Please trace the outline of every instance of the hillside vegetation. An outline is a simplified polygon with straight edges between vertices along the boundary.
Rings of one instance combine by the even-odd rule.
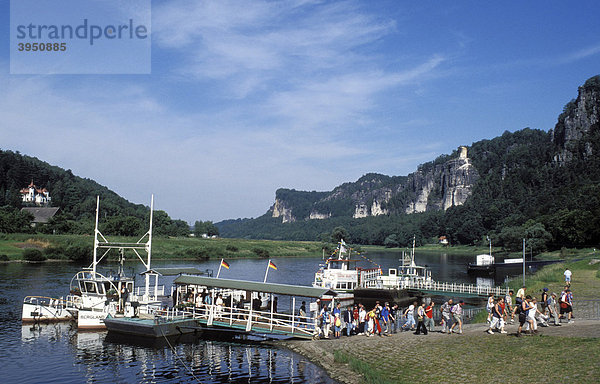
[[[259,218],[231,220],[217,223],[222,236],[250,238],[306,240],[326,240],[337,226],[346,230],[350,241],[357,243],[393,246],[407,246],[415,233],[418,243],[435,242],[439,236],[446,236],[452,244],[476,244],[484,242],[489,234],[494,244],[511,251],[520,249],[523,238],[528,238],[527,247],[536,253],[549,249],[590,246],[600,244],[600,75],[589,79],[579,90],[579,97],[567,103],[553,130],[547,131],[527,128],[513,132],[507,132],[496,138],[475,142],[468,148],[469,158],[478,174],[470,196],[463,205],[411,214],[403,213],[401,209],[392,210],[387,214],[356,219],[351,216],[355,206],[346,206],[337,191],[344,189],[352,192],[354,185],[365,185],[362,181],[367,176],[380,188],[392,182],[400,182],[406,180],[380,175],[368,174],[356,183],[345,184],[330,192],[326,200],[333,208],[329,211],[337,214],[328,219],[316,220],[303,219],[308,209],[306,200],[302,200],[302,215],[294,221],[282,223],[281,217],[272,217],[272,209]],[[417,173],[422,174],[459,155],[456,151],[448,156],[441,156],[434,161],[421,165]],[[404,191],[388,202],[389,206],[404,207],[402,199],[409,198]],[[287,189],[287,212],[294,212],[296,197]],[[309,196],[320,198],[316,192]],[[430,197],[440,192],[433,191]]]

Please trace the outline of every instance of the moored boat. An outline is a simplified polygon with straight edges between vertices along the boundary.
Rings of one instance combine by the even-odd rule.
[[[189,314],[179,314],[173,311],[165,311],[162,313],[158,313],[153,316],[135,317],[114,317],[110,315],[104,319],[104,323],[109,332],[113,332],[130,335],[154,338],[175,336],[190,333],[198,332],[200,328],[196,320]]]

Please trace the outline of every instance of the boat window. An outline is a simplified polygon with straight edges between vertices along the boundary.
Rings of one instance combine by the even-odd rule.
[[[96,293],[96,286],[94,282],[85,282],[85,291],[89,293]]]

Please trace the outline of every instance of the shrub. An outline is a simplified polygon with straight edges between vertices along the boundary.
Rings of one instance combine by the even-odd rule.
[[[62,245],[53,245],[44,249],[43,254],[49,259],[63,259],[67,258],[67,252],[66,248]]]
[[[239,250],[240,249],[236,246],[232,245],[227,245],[226,248],[227,251],[234,252],[238,252]]]
[[[9,259],[7,255],[5,254],[0,254],[0,261],[9,261]]]
[[[221,249],[215,248],[191,248],[186,251],[186,255],[196,258],[198,260],[208,260],[212,257],[213,258],[223,257],[224,253]]]
[[[39,262],[47,260],[46,256],[44,256],[40,250],[32,248],[28,248],[23,251],[23,259],[27,261],[30,261]]]
[[[266,249],[260,248],[255,248],[251,250],[254,253],[259,257],[263,258],[267,258],[270,256],[270,252]]]
[[[65,250],[66,254],[70,260],[76,261],[87,262],[91,262],[93,254],[93,247],[90,245],[70,245]]]

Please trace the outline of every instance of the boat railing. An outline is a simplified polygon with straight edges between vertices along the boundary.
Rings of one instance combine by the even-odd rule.
[[[165,287],[161,285],[162,286],[155,287],[151,286],[148,290],[148,295],[152,297],[160,296],[164,296],[165,294]],[[135,287],[134,291],[134,295],[141,297],[145,296],[146,292],[145,287],[141,286],[137,287]]]
[[[492,294],[495,296],[502,296],[508,294],[508,288],[473,285],[473,284],[438,282],[431,280],[400,280],[398,288],[401,289],[419,289],[435,291],[458,293],[480,295],[487,295]]]
[[[294,335],[294,334],[312,337],[317,332],[314,326],[314,320],[308,316],[301,316],[294,314],[281,313],[262,310],[258,311],[257,310],[227,306],[203,304],[201,307],[190,307],[186,310],[176,312],[178,316],[186,316],[203,321],[209,326],[217,325],[240,329],[250,332],[249,331],[288,334]]]
[[[72,309],[79,308],[81,302],[81,298],[77,296],[69,295],[66,299],[62,298],[54,298],[42,296],[25,296],[23,303],[39,306],[51,307],[59,309]]]

